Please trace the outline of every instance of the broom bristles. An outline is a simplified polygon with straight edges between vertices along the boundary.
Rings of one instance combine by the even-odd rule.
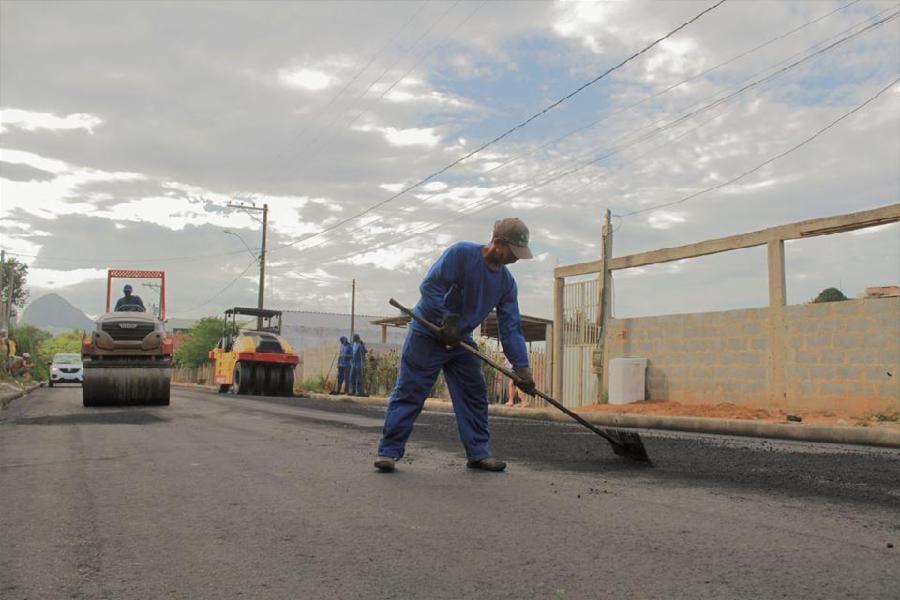
[[[619,430],[613,430],[609,432],[615,440],[612,444],[615,454],[641,462],[650,463],[649,456],[638,432]]]

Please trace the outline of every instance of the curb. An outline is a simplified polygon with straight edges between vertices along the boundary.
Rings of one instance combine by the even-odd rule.
[[[900,448],[900,432],[882,428],[851,427],[841,426],[834,427],[810,425],[771,423],[756,421],[693,417],[639,415],[624,413],[605,413],[601,414],[579,413],[586,421],[599,426],[664,430],[694,433],[765,438],[806,442],[863,445]],[[489,414],[497,416],[559,422],[573,422],[568,416],[554,410],[521,408],[489,405]],[[307,393],[310,398],[377,406],[387,406],[389,400],[384,397],[356,397],[315,393]],[[430,399],[425,402],[425,410],[452,413],[453,409],[451,402]]]
[[[13,393],[11,395],[0,398],[0,410],[5,410],[12,401],[28,394],[38,388],[43,387],[43,383],[36,382],[21,390]]]

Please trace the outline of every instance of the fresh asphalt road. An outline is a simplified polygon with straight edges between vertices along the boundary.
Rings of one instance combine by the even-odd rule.
[[[14,401],[0,414],[0,599],[103,598],[367,598],[551,598],[897,598],[900,577],[900,450],[848,447],[649,432],[643,434],[655,467],[640,467],[615,457],[602,439],[573,425],[492,418],[493,452],[511,462],[505,474],[467,471],[451,414],[422,413],[399,472],[379,475],[371,467],[384,409],[324,401],[223,396],[200,389],[176,388],[171,407],[83,409],[78,387],[54,387]]]

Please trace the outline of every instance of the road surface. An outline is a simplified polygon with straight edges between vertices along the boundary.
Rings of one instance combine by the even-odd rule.
[[[171,407],[83,409],[78,387],[54,387],[14,401],[0,415],[0,599],[91,598],[348,598],[352,599],[569,598],[897,598],[900,577],[900,450],[844,447],[656,432],[643,433],[655,467],[638,467],[614,456],[602,439],[573,425],[492,418],[494,453],[510,461],[506,474],[467,471],[451,414],[423,413],[396,474],[376,474],[371,465],[384,410],[324,401],[223,396],[200,389],[176,388]]]

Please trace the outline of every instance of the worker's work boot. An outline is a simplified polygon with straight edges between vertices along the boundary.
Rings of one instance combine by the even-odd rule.
[[[376,458],[374,465],[377,470],[381,472],[387,473],[395,471],[395,464],[396,460],[391,457],[379,455]]]
[[[505,470],[506,467],[506,463],[493,457],[487,457],[479,460],[475,460],[469,459],[467,462],[467,468],[497,472]]]

